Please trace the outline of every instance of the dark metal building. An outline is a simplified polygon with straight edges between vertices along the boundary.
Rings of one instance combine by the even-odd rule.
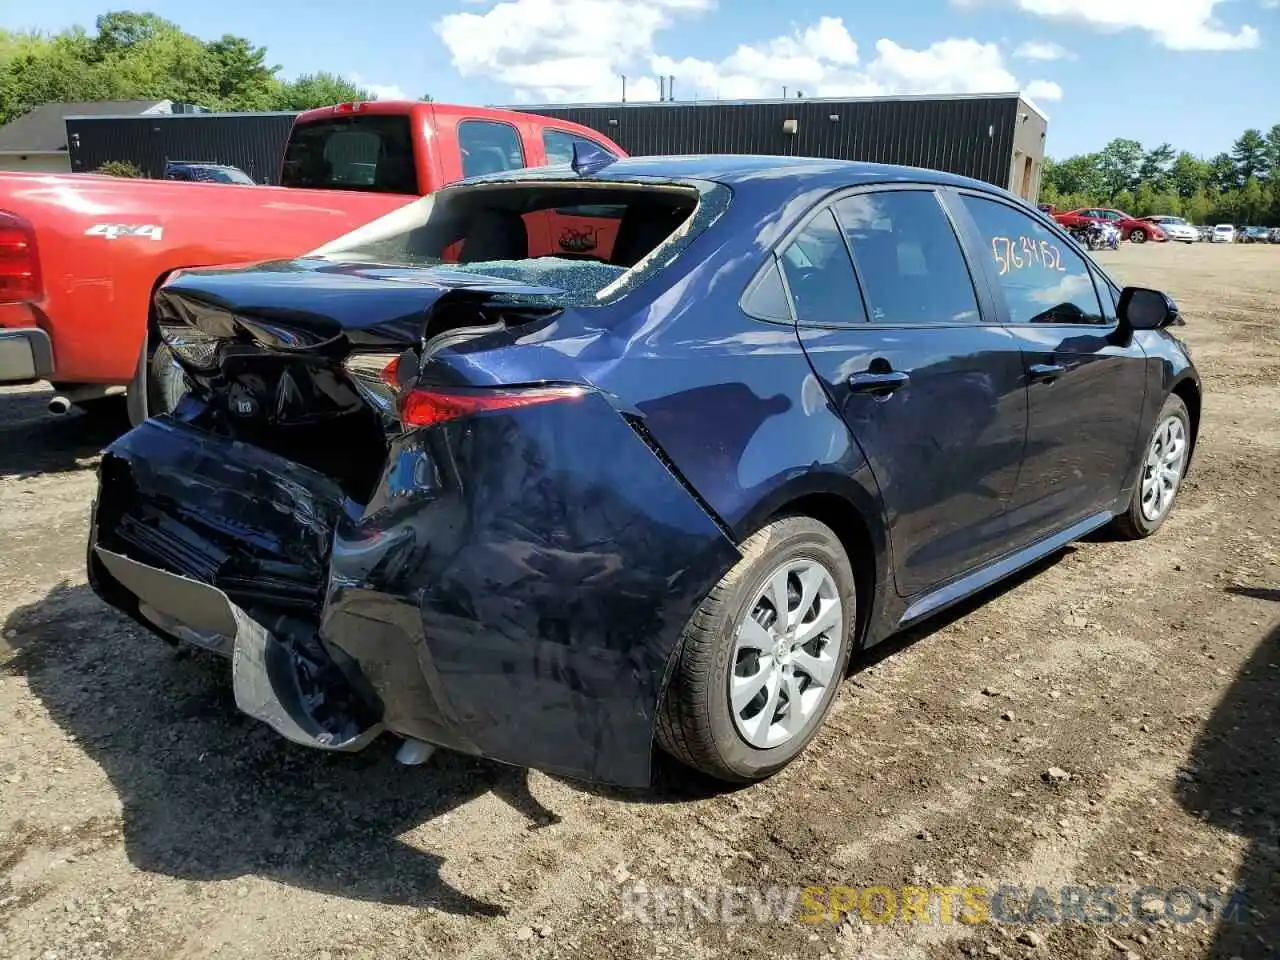
[[[810,156],[912,165],[957,173],[1005,187],[1029,200],[1037,196],[1044,157],[1047,117],[1018,93],[1007,94],[843,99],[793,99],[762,101],[674,101],[631,103],[521,105],[512,109],[564,119],[593,128],[614,140],[632,155],[731,153]]]
[[[1048,121],[1036,107],[1016,93],[986,95],[844,99],[792,99],[768,101],[672,101],[637,103],[519,105],[510,109],[573,121],[602,132],[634,155],[741,153],[827,157],[913,165],[958,173],[1005,187],[1031,201],[1038,195]],[[279,167],[295,112],[96,117],[71,117],[66,120],[72,171],[90,172],[109,160],[134,162],[151,177],[161,177],[168,160],[236,165],[260,183],[278,183]]]
[[[67,117],[66,122],[71,170],[78,173],[92,172],[107,161],[127,161],[139,166],[149,177],[162,178],[168,160],[224,164],[238,167],[259,183],[278,183],[281,162],[295,112],[261,112],[257,113],[192,113],[165,115],[89,117]]]

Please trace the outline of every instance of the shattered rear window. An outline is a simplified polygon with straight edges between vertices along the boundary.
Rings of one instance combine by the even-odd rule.
[[[315,251],[312,256],[400,266],[448,266],[450,271],[502,278],[556,289],[556,301],[574,305],[603,304],[622,296],[667,266],[726,209],[730,199],[728,187],[704,181],[682,182],[546,181],[538,180],[463,184],[445,189],[387,215]]]

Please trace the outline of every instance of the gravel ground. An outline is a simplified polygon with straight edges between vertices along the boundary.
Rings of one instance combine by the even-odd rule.
[[[444,753],[418,769],[395,766],[389,745],[337,758],[290,745],[234,711],[225,663],[168,648],[99,604],[85,585],[83,550],[98,453],[116,425],[44,415],[45,390],[0,390],[0,958],[442,957],[987,957],[1116,958],[1270,957],[1280,940],[1280,565],[1280,248],[1148,245],[1100,255],[1120,280],[1166,288],[1180,300],[1207,391],[1201,446],[1173,519],[1147,543],[1083,542],[1000,589],[860,660],[824,731],[798,763],[762,786],[719,792],[665,765],[654,790],[626,794]],[[623,908],[638,901],[637,884],[695,886],[704,902],[717,887],[939,886],[1042,887],[1057,899],[1063,886],[1114,885],[1124,906],[1141,885],[1248,890],[1235,918],[1210,913],[1191,923],[1059,923],[871,922],[856,909],[844,922],[713,922],[696,909],[681,923],[642,922]]]

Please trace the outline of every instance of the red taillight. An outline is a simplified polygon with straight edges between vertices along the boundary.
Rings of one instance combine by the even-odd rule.
[[[405,427],[425,427],[467,416],[580,398],[585,394],[584,388],[575,386],[558,386],[521,389],[458,391],[442,389],[416,389],[405,395],[400,406],[400,418]]]
[[[18,302],[39,300],[42,294],[42,281],[34,228],[27,220],[14,214],[0,211],[0,302]]]

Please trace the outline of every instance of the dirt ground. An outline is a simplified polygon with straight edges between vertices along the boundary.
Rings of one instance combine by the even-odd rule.
[[[395,766],[389,744],[349,758],[292,746],[233,710],[226,664],[202,654],[176,652],[102,606],[85,585],[83,551],[98,452],[114,425],[45,415],[45,390],[0,390],[0,958],[72,958],[641,957],[1121,958],[1271,957],[1280,943],[1280,276],[1280,247],[1145,246],[1100,255],[1120,281],[1163,287],[1178,297],[1207,391],[1200,447],[1174,517],[1154,540],[1133,544],[1091,539],[951,615],[861,658],[824,731],[800,761],[767,784],[720,793],[667,765],[650,793],[609,791],[443,752],[417,769]],[[844,923],[713,922],[697,911],[680,923],[642,922],[622,911],[638,884],[717,889],[847,885],[997,887],[1113,886],[1125,906],[1139,887],[1247,888],[1242,908],[1184,923],[1057,923],[869,922],[856,909]]]

